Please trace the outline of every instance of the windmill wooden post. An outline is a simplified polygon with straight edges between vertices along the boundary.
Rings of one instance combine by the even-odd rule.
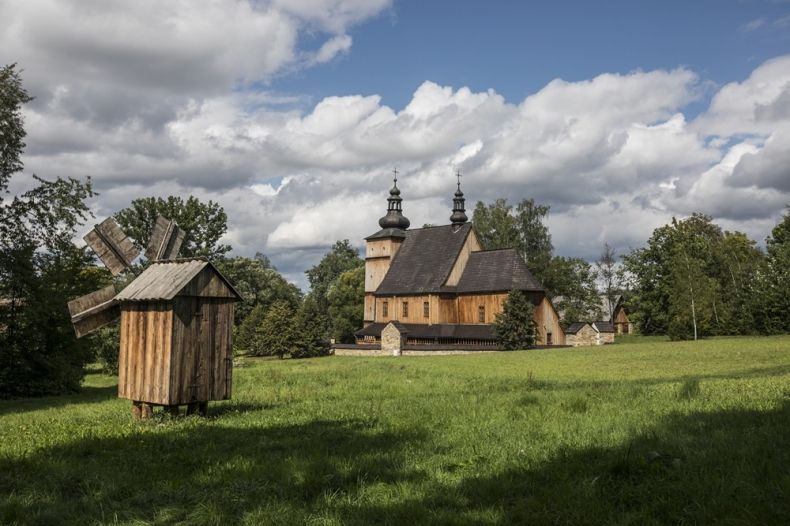
[[[176,223],[159,216],[156,221],[146,253],[151,264],[117,295],[113,285],[68,302],[70,313],[77,337],[81,337],[120,318],[119,397],[133,400],[132,413],[137,418],[150,418],[153,406],[162,405],[171,414],[178,414],[180,405],[188,405],[187,413],[206,414],[208,401],[230,399],[232,382],[232,335],[234,303],[242,298],[209,261],[201,258],[175,259],[186,234]],[[114,276],[132,268],[132,262],[139,254],[139,250],[112,218],[107,218],[83,238]]]

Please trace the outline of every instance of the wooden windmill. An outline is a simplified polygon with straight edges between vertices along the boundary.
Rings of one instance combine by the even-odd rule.
[[[188,405],[187,413],[206,413],[208,401],[227,399],[231,397],[233,308],[240,295],[210,262],[204,258],[176,259],[185,234],[175,222],[158,216],[145,255],[151,264],[120,292],[109,286],[69,302],[69,308],[76,335],[80,337],[120,319],[119,397],[133,400],[133,415],[147,419],[155,405],[163,406],[173,414],[177,414],[181,405]],[[128,269],[139,254],[139,250],[112,218],[107,218],[83,238],[114,276]]]

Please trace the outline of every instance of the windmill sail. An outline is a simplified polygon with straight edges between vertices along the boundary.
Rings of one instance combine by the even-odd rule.
[[[109,217],[100,223],[83,238],[114,276],[120,273],[131,266],[132,261],[136,258],[139,252],[130,238],[122,231],[113,218]]]
[[[185,237],[185,232],[178,226],[176,222],[159,215],[156,220],[154,227],[145,255],[149,261],[166,260],[176,258]]]
[[[78,338],[115,321],[120,317],[120,309],[114,300],[116,293],[113,285],[104,288],[71,301],[68,304],[71,320]]]

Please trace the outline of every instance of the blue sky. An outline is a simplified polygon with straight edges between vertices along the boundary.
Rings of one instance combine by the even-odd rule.
[[[12,180],[12,192],[30,185],[31,175],[90,177],[101,195],[89,204],[99,219],[143,196],[191,195],[221,203],[228,215],[227,241],[240,256],[265,252],[292,282],[305,286],[304,270],[315,264],[336,239],[348,239],[360,247],[384,212],[392,167],[399,167],[404,211],[413,225],[447,223],[457,168],[463,172],[468,206],[506,196],[512,203],[528,197],[551,207],[548,223],[557,254],[595,259],[606,242],[622,253],[642,245],[656,227],[698,211],[709,215],[725,229],[742,231],[762,243],[790,201],[790,1],[459,2],[376,0],[183,0],[159,1],[6,0],[0,3],[0,63],[19,63],[27,89],[37,98],[24,109],[28,134],[24,173]]]
[[[492,88],[516,104],[555,78],[574,81],[592,78],[602,72],[626,73],[633,70],[673,69],[682,66],[693,70],[707,80],[720,84],[744,78],[765,59],[786,53],[790,48],[790,3],[774,1],[699,0],[695,1],[568,1],[538,2],[500,1],[396,1],[393,7],[349,32],[354,40],[354,51],[339,60],[275,80],[272,87],[286,92],[309,94],[314,102],[328,95],[380,93],[384,103],[400,110],[409,101],[415,88],[428,78],[442,85],[468,86],[477,92]],[[317,35],[305,36],[308,45]]]

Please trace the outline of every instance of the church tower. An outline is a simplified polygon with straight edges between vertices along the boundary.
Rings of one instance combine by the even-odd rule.
[[[389,193],[387,214],[378,220],[381,230],[366,238],[364,323],[365,327],[376,319],[376,306],[374,294],[384,278],[396,253],[406,236],[406,230],[410,226],[410,222],[402,213],[402,199],[400,195],[400,190],[397,186],[397,170],[394,170],[394,184]]]
[[[450,218],[454,231],[455,231],[468,221],[468,217],[465,213],[465,200],[464,195],[460,188],[460,179],[461,175],[459,170],[456,174],[457,178],[457,189],[454,195],[453,202],[453,207],[452,214]]]

